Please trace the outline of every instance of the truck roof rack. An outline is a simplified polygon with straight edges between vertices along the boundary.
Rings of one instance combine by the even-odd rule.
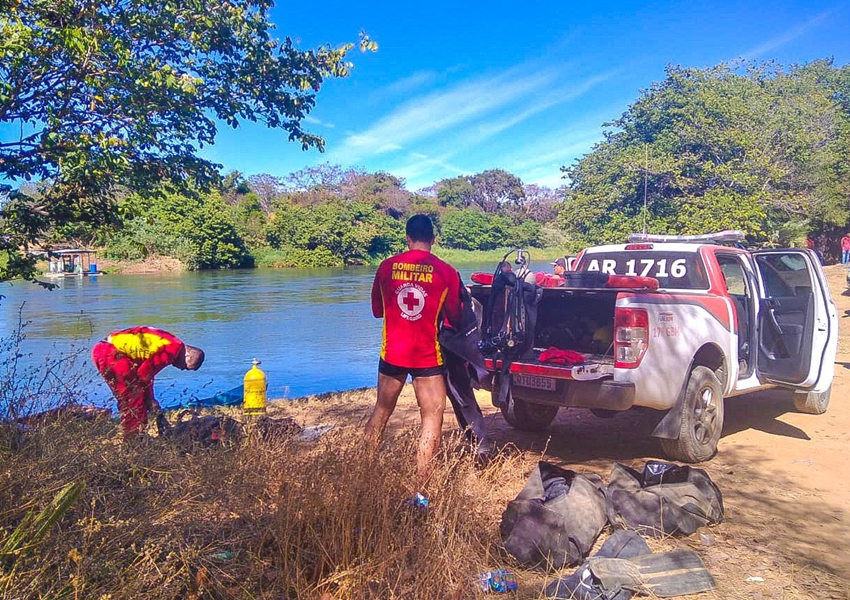
[[[745,233],[741,230],[725,230],[719,232],[695,235],[667,235],[640,233],[634,233],[628,236],[628,242],[632,243],[637,242],[642,242],[659,243],[666,242],[689,243],[712,243],[717,244],[741,242],[745,240]]]

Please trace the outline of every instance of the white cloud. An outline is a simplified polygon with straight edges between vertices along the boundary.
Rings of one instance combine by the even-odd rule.
[[[332,123],[325,122],[314,117],[307,115],[309,116],[305,116],[303,120],[308,123],[322,126],[333,129],[336,126]]]
[[[538,101],[527,108],[509,117],[495,119],[489,123],[477,127],[478,134],[470,133],[462,138],[468,141],[468,145],[481,142],[521,123],[533,116],[553,106],[571,101],[585,94],[596,86],[610,79],[616,75],[617,71],[610,71],[596,76],[590,77],[583,81],[568,87],[564,86],[554,90],[540,97]]]
[[[798,38],[804,35],[827,19],[832,11],[825,11],[806,22],[779,35],[767,41],[762,44],[743,53],[742,57],[748,60],[759,58],[792,42]]]
[[[476,119],[510,105],[551,85],[556,77],[556,72],[549,70],[528,74],[519,69],[512,69],[496,77],[482,78],[462,83],[445,91],[432,93],[402,104],[394,111],[367,130],[348,136],[339,148],[330,154],[330,161],[345,164],[360,161],[387,151],[387,144],[405,147],[409,144],[429,138],[439,133]]]
[[[532,183],[554,187],[559,187],[566,184],[566,180],[562,179],[561,167],[570,165],[578,158],[589,152],[595,144],[603,140],[603,129],[602,124],[607,118],[601,112],[584,118],[582,123],[555,131],[548,135],[516,149],[504,162],[506,170],[517,175],[525,183]]]
[[[329,154],[328,161],[343,164],[359,164],[376,158],[383,163],[382,168],[405,178],[410,189],[417,189],[444,178],[476,172],[487,149],[473,154],[474,147],[554,106],[572,101],[615,76],[618,72],[614,70],[564,84],[565,76],[548,66],[536,71],[525,65],[491,77],[483,77],[461,83],[444,91],[432,93],[402,104],[398,108],[366,130],[349,133],[340,146]],[[526,182],[552,185],[550,175],[542,183],[536,171],[554,173],[556,178],[560,176],[559,167],[586,150],[601,137],[601,127],[594,126],[592,141],[564,146],[564,137],[547,136],[548,142],[539,142],[492,164],[513,163],[526,173],[515,172]],[[396,157],[392,166],[386,162],[393,155],[407,149],[407,155]],[[465,168],[448,161],[462,157]],[[517,160],[517,155],[529,158]]]
[[[589,151],[595,143],[602,139],[602,130],[600,126],[577,135],[574,131],[564,131],[561,135],[543,140],[535,144],[526,146],[516,153],[520,158],[513,161],[508,165],[512,171],[520,172],[538,168],[543,165],[564,165],[578,156]]]
[[[437,79],[437,74],[432,71],[421,71],[399,80],[391,84],[376,92],[376,96],[404,94],[427,86],[433,83]]]
[[[450,162],[451,152],[438,156],[429,156],[420,152],[410,152],[405,159],[389,170],[399,176],[405,178],[408,190],[416,190],[430,185],[444,178],[462,175],[467,171]]]

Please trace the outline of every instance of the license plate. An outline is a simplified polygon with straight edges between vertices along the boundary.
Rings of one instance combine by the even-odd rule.
[[[553,378],[535,375],[515,373],[516,374],[512,374],[512,383],[518,386],[538,389],[552,391],[556,391],[556,382]]]

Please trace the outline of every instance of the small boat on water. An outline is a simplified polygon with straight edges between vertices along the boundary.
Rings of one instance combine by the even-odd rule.
[[[97,254],[95,250],[76,248],[69,248],[42,252],[37,254],[45,257],[48,262],[48,270],[42,274],[46,277],[53,278],[95,276],[99,274],[97,267]]]

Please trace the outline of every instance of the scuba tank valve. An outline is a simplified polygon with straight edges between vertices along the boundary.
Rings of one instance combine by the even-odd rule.
[[[243,411],[245,415],[258,415],[265,414],[266,410],[267,390],[267,379],[265,373],[256,366],[261,362],[254,358],[252,362],[252,368],[245,374],[243,382]]]

